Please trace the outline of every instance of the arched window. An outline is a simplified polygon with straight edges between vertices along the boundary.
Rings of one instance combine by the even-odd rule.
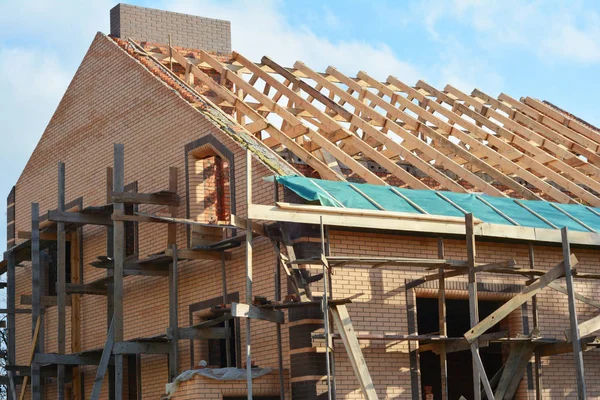
[[[230,170],[228,160],[217,152],[209,144],[193,149],[188,154],[189,210],[190,218],[200,222],[215,224],[222,222],[229,223],[231,212],[231,201]]]

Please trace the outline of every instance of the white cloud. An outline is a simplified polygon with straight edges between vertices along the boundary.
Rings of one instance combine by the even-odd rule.
[[[600,16],[580,1],[554,0],[539,0],[526,2],[518,1],[446,0],[429,0],[416,6],[412,11],[413,17],[423,23],[433,39],[443,41],[458,28],[466,28],[486,48],[498,51],[519,49],[531,52],[546,62],[561,62],[596,63],[600,62]]]
[[[316,35],[306,27],[295,29],[291,27],[280,9],[280,2],[274,1],[259,2],[247,0],[236,0],[224,7],[222,3],[216,0],[199,3],[193,0],[165,0],[164,4],[165,8],[174,11],[228,20],[232,23],[233,49],[254,61],[259,61],[262,56],[267,55],[280,64],[288,66],[299,60],[315,70],[323,70],[331,64],[344,72],[352,75],[362,69],[377,77],[383,79],[392,74],[410,82],[415,81],[420,77],[415,67],[397,57],[387,45],[380,43],[376,44],[353,40],[342,40],[334,42]]]

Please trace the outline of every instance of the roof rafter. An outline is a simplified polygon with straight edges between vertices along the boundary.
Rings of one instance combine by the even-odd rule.
[[[516,144],[521,148],[528,149],[535,152],[530,143],[522,139],[467,107],[454,100],[449,100],[450,96],[439,96],[439,91],[435,90],[430,94],[448,103],[454,109],[450,110],[433,102],[431,108],[450,118],[455,122],[468,129],[478,133],[499,151],[507,151],[511,149],[517,151],[518,155],[512,162],[523,167],[525,171],[518,169],[519,176],[523,179],[547,193],[557,200],[564,202],[567,195],[536,176],[528,172],[528,168],[564,187],[591,204],[600,205],[600,201],[597,197],[533,158],[512,147],[509,143]],[[497,136],[483,131],[474,124],[467,121],[453,111],[464,114],[497,133]],[[588,183],[596,184],[589,181],[585,175],[578,173],[569,166],[563,163],[566,169],[571,170],[573,177],[584,180]],[[448,86],[450,92],[460,99],[468,96],[454,88]],[[394,84],[403,85],[396,78],[391,78],[390,82]],[[570,202],[576,202],[572,198]],[[510,143],[506,142],[507,137]],[[562,162],[553,158],[557,162]]]

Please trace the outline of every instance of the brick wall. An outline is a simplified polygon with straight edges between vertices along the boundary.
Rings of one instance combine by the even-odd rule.
[[[144,41],[163,44],[168,43],[168,36],[171,35],[171,44],[178,46],[199,49],[220,53],[231,53],[231,30],[229,21],[207,18],[119,3],[110,12],[111,35],[124,39],[129,38],[139,41]]]

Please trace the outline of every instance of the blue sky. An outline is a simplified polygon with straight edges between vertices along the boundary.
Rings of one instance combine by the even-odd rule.
[[[234,49],[257,61],[265,54],[288,66],[300,59],[313,69],[324,69],[330,64],[350,75],[362,69],[381,79],[393,75],[408,83],[423,79],[441,89],[448,83],[469,92],[475,87],[495,96],[503,92],[515,97],[528,96],[548,100],[599,126],[600,117],[596,111],[600,89],[600,5],[592,1],[497,1],[455,0],[393,1],[278,1],[154,0],[129,2],[138,5],[231,20]],[[37,143],[96,31],[109,32],[109,11],[117,2],[104,0],[76,1],[25,0],[19,1],[0,1],[0,116],[2,120],[0,155],[0,197],[4,200]],[[0,229],[0,241],[5,244],[5,229]],[[0,225],[5,226],[5,215],[2,211]]]

